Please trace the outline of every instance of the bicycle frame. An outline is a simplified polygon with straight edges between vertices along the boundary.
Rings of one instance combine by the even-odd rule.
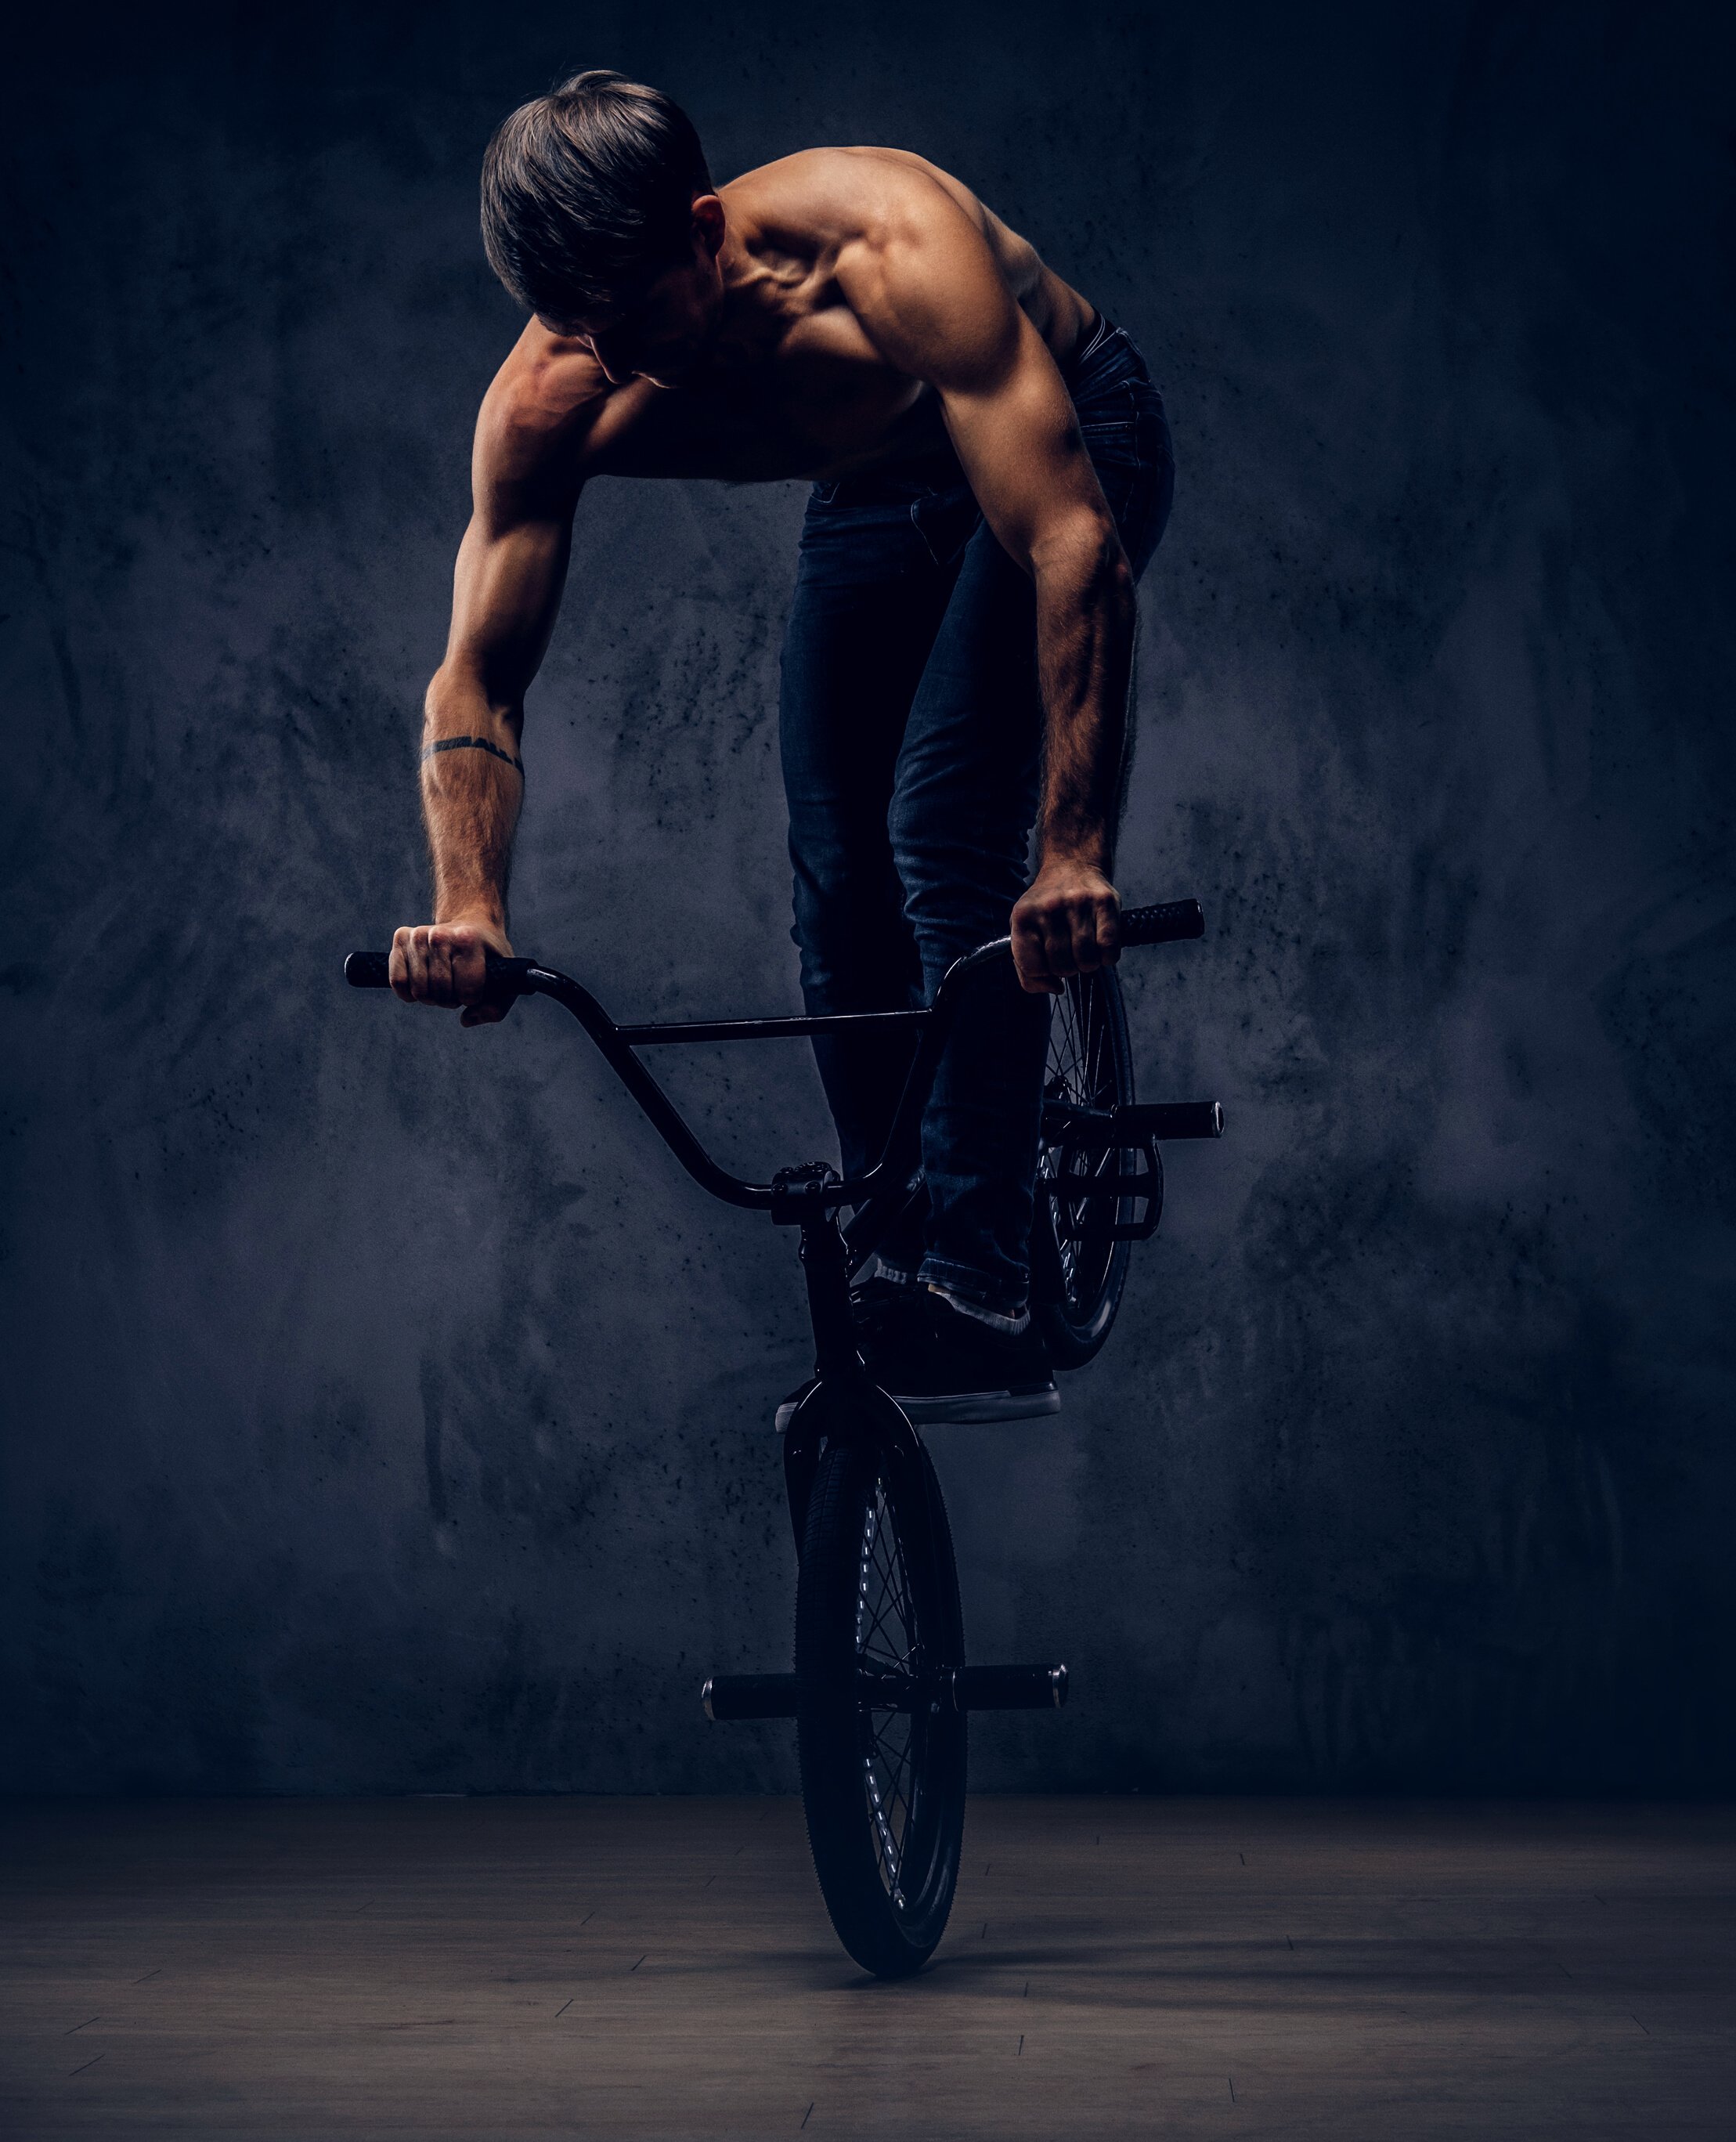
[[[849,1298],[850,1281],[918,1194],[919,1124],[941,1055],[972,977],[1011,955],[1009,936],[986,942],[951,963],[929,1006],[888,1012],[621,1024],[575,979],[529,960],[488,958],[489,975],[501,994],[550,996],[578,1021],[692,1179],[721,1202],[796,1226],[816,1347],[815,1378],[782,1439],[786,1489],[800,1557],[811,1492],[824,1444],[844,1434],[873,1437],[907,1483],[928,1479],[920,1436],[898,1404],[870,1379],[856,1346]],[[731,1174],[709,1154],[635,1053],[645,1047],[797,1038],[880,1029],[908,1027],[915,1040],[906,1080],[880,1155],[864,1175],[845,1179],[824,1162],[785,1168],[762,1184]],[[1094,1110],[1056,1106],[1057,1130],[1070,1144],[1108,1150],[1158,1136],[1216,1137],[1223,1127],[1216,1103]],[[1065,1699],[1064,1666],[961,1668],[951,1678],[948,1700],[965,1709],[1053,1707]],[[708,1681],[704,1703],[713,1717],[795,1715],[793,1676],[748,1676]],[[1205,931],[1199,903],[1188,900],[1123,911],[1121,941],[1128,946],[1196,939]],[[345,978],[357,988],[388,987],[388,961],[381,955],[354,953],[345,962]],[[1147,1177],[1093,1178],[1094,1194],[1140,1195]],[[936,1523],[928,1490],[905,1498],[908,1518],[925,1529]],[[939,1701],[939,1691],[912,1684],[898,1701]],[[1116,1230],[1142,1237],[1157,1222]],[[856,1208],[847,1226],[837,1217],[845,1205]]]

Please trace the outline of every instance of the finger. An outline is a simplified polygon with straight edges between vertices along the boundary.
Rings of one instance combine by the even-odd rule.
[[[427,1002],[427,930],[418,925],[402,931],[406,965],[406,972],[409,1000],[419,1003]]]
[[[394,993],[404,1002],[412,1001],[407,946],[412,931],[407,926],[399,926],[394,932],[392,949],[388,960],[388,981]]]
[[[1114,965],[1118,961],[1120,947],[1120,911],[1118,899],[1112,892],[1098,899],[1097,909],[1097,938],[1101,960],[1104,965]]]
[[[1011,932],[1014,970],[1021,990],[1027,994],[1053,994],[1060,986],[1048,972],[1042,939],[1027,916],[1014,915]]]
[[[1009,930],[1015,970],[1023,989],[1033,992],[1043,985],[1044,968],[1042,940],[1028,910],[1018,906],[1013,912]]]
[[[506,1018],[511,1009],[513,999],[487,998],[467,1004],[461,1014],[460,1025],[469,1027],[499,1023]]]
[[[466,1004],[473,1004],[483,995],[487,987],[486,949],[479,939],[467,934],[465,938],[451,945],[450,950],[450,968],[455,1000]]]
[[[464,984],[465,965],[468,948],[466,937],[447,929],[436,929],[434,934],[446,992],[444,1002],[456,1008],[466,1001]]]
[[[1062,906],[1045,916],[1043,937],[1044,964],[1052,977],[1064,978],[1074,971],[1073,928],[1068,908]]]
[[[1097,903],[1088,897],[1078,902],[1073,909],[1070,920],[1072,930],[1071,954],[1075,970],[1084,974],[1096,970],[1102,963],[1098,944]]]
[[[414,932],[412,958],[420,981],[418,1000],[427,1004],[437,1006],[442,1003],[436,931],[429,925],[419,925]]]
[[[424,941],[428,1003],[441,1008],[449,1008],[454,1002],[451,974],[451,948],[449,936],[437,925],[430,926],[421,933]]]
[[[1015,971],[1021,988],[1028,992],[1039,991],[1047,988],[1049,980],[1042,962],[1040,953],[1027,945],[1022,947],[1015,940],[1013,955]]]

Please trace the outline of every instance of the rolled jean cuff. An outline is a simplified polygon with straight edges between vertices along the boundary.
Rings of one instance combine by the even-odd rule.
[[[883,1254],[876,1255],[875,1276],[895,1286],[914,1288],[919,1282],[919,1271],[915,1266],[902,1266],[890,1260]]]
[[[1023,1329],[1028,1305],[1023,1292],[1016,1300],[995,1288],[980,1272],[930,1255],[925,1257],[918,1275],[920,1281],[954,1298],[967,1313],[977,1312],[984,1320],[1013,1330]]]

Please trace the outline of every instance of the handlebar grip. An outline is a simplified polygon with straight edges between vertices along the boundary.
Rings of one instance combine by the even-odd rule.
[[[389,987],[389,955],[358,951],[347,956],[344,965],[344,979],[353,987],[362,989],[384,989]],[[522,994],[534,962],[522,958],[504,959],[491,951],[486,955],[486,970],[491,980],[501,993]]]
[[[1122,910],[1119,920],[1119,944],[1124,947],[1201,939],[1205,934],[1204,914],[1197,900],[1188,899]]]

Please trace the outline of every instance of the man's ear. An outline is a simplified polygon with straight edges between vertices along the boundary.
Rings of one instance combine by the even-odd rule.
[[[715,259],[723,244],[726,226],[726,214],[722,202],[714,193],[696,196],[692,205],[693,225],[696,244],[703,248],[708,257]]]

